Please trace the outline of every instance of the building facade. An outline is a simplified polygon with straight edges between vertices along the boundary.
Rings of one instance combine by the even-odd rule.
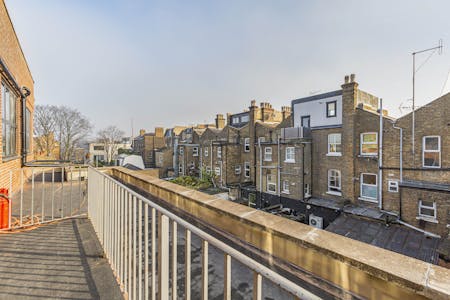
[[[2,153],[0,165],[0,187],[8,187],[9,179],[9,171],[21,168],[27,162],[33,160],[33,143],[32,139],[33,133],[34,91],[34,81],[11,20],[3,0],[0,3],[0,35],[1,39],[0,48],[0,108],[2,115],[1,131],[2,133],[1,145]],[[18,180],[19,172],[13,172],[13,186]]]

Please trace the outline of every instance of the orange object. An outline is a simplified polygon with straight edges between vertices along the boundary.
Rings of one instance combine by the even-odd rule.
[[[0,229],[10,228],[9,227],[9,208],[10,204],[9,202],[10,200],[8,199],[9,193],[8,189],[4,188],[0,188]]]

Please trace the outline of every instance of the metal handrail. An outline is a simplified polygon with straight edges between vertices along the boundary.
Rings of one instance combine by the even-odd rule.
[[[224,252],[226,256],[225,261],[230,261],[229,256],[239,261],[253,271],[255,276],[254,277],[254,294],[257,300],[261,298],[261,278],[263,277],[268,279],[292,295],[301,299],[321,299],[319,297],[260,263],[244,254],[218,239],[192,224],[182,219],[173,213],[132,190],[128,187],[108,175],[97,170],[89,166],[90,176],[89,174],[90,183],[95,180],[97,184],[98,179],[93,178],[93,174],[101,175],[104,190],[102,192],[104,197],[106,193],[111,196],[112,194],[114,208],[119,208],[119,210],[125,206],[126,207],[127,203],[121,203],[120,199],[125,200],[125,198],[129,200],[131,195],[134,209],[136,209],[136,204],[133,199],[133,197],[141,201],[138,208],[138,215],[142,216],[141,208],[143,204],[157,211],[160,215],[158,228],[165,225],[160,224],[165,221],[161,218],[164,217],[171,219],[174,223],[174,227],[176,232],[176,224],[179,224],[185,228],[187,234],[189,231],[189,237],[191,232],[195,234],[203,240],[203,250],[207,249],[207,245],[211,244]],[[117,261],[116,253],[110,253],[110,250],[114,248],[115,250],[121,252],[114,247],[120,247],[116,245],[110,245],[120,240],[120,233],[110,233],[111,228],[99,228],[98,211],[94,212],[94,208],[98,208],[98,204],[110,203],[111,199],[105,199],[100,203],[94,203],[97,199],[91,199],[91,192],[96,193],[88,188],[89,198],[89,216],[93,215],[94,219],[98,218],[92,222],[102,244],[107,244],[105,251],[108,258]],[[119,265],[111,263],[112,267],[116,269],[116,275],[123,274],[119,271],[124,267],[121,263],[123,258],[119,258]],[[131,295],[127,295],[134,300],[136,296],[136,285],[131,288],[127,285],[124,289],[129,292],[132,291]],[[119,218],[119,224],[125,215],[116,212],[108,210],[108,214],[112,212],[112,217]],[[231,275],[227,274],[225,277],[225,287],[229,289],[232,283],[227,281],[231,279]],[[167,299],[164,297],[169,295],[168,290],[159,290],[164,295],[160,295],[161,299]],[[126,285],[130,283],[123,278],[118,278],[119,282]],[[133,240],[135,241],[136,237],[135,235],[136,231],[135,217],[134,220]],[[140,292],[142,288],[139,281],[138,295],[141,296]],[[108,241],[103,238],[105,229],[108,231],[106,237]],[[231,297],[230,291],[224,291],[224,295],[228,295]],[[166,238],[160,234],[164,234],[165,233],[160,231],[158,235],[162,238]],[[118,203],[116,202],[118,193],[121,195]],[[205,261],[205,251],[203,251],[202,261]],[[225,266],[225,272],[230,272],[229,267]],[[133,216],[136,217],[136,210],[132,210]],[[154,218],[152,218],[152,227],[154,227],[155,223]],[[165,265],[159,258],[159,265]],[[106,220],[106,222],[116,222],[113,220]],[[207,267],[207,250],[206,252],[206,269]],[[105,189],[105,183],[109,188],[110,190]],[[166,276],[168,276],[168,270],[163,270],[163,272],[167,272]],[[168,235],[170,231],[166,230],[165,234]],[[111,241],[110,238],[115,238],[116,241]],[[149,249],[147,243],[145,248],[145,249]],[[133,218],[130,214],[127,218]],[[168,251],[168,247],[164,249],[160,249]],[[139,270],[139,274],[141,274],[143,270]],[[129,195],[124,197],[125,192]],[[165,287],[168,288],[168,281]],[[176,251],[172,256],[176,256]],[[171,271],[176,273],[176,269]],[[154,243],[152,243],[152,248],[154,247]],[[176,241],[176,237],[172,239]],[[138,227],[141,228],[141,223]],[[132,206],[129,202],[128,205]],[[111,214],[109,216],[111,219]],[[118,230],[123,230],[123,228]],[[130,237],[125,237],[126,239]]]

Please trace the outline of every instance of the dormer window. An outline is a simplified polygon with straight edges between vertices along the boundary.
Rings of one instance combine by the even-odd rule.
[[[334,117],[338,116],[337,115],[337,106],[336,101],[331,101],[326,103],[326,114],[327,118]]]

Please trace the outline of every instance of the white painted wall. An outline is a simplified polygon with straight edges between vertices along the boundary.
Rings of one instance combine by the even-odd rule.
[[[298,127],[301,126],[301,117],[310,115],[311,119],[311,127],[328,126],[342,125],[342,95],[336,96],[314,100],[306,102],[301,103],[297,103],[293,105],[294,120],[294,127]],[[330,101],[337,101],[337,116],[333,117],[327,118],[326,113],[326,103]]]

